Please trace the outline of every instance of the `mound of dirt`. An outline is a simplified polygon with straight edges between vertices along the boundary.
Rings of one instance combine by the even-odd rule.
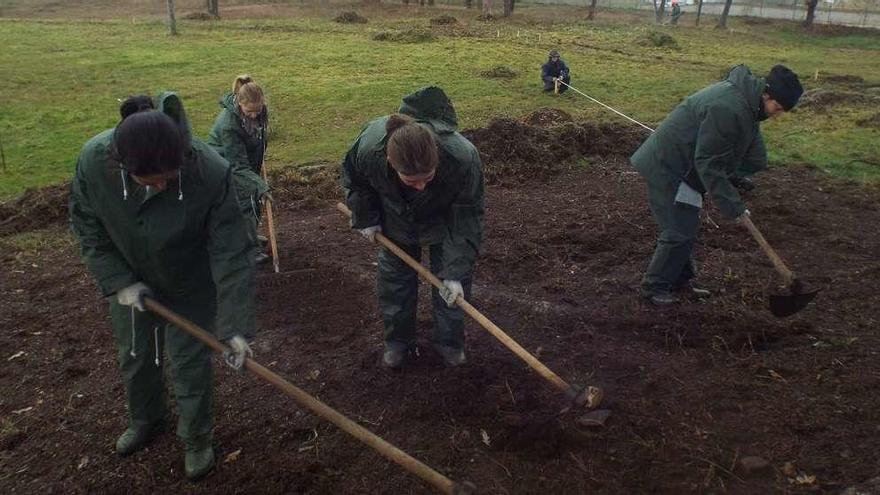
[[[643,46],[655,47],[678,48],[678,43],[671,35],[658,31],[654,31],[652,30],[637,38],[636,43]]]
[[[492,68],[481,72],[480,75],[485,78],[493,78],[508,79],[516,77],[518,74],[518,72],[506,66],[496,66]]]
[[[549,107],[542,107],[520,118],[520,122],[527,125],[541,127],[549,127],[573,121],[572,116],[563,110]]]
[[[802,109],[810,108],[819,111],[823,111],[834,106],[847,104],[852,105],[868,103],[876,104],[880,102],[880,98],[859,92],[817,88],[818,89],[806,90],[800,100],[798,107]]]
[[[863,127],[875,128],[880,129],[880,113],[876,113],[871,117],[863,119],[856,121],[856,125]]]
[[[861,76],[855,75],[838,75],[832,74],[824,75],[820,74],[819,79],[830,83],[848,85],[862,85],[866,82]]]
[[[298,206],[313,206],[323,201],[338,199],[343,197],[340,181],[340,174],[339,165],[335,163],[321,163],[297,167],[289,166],[269,171],[269,182],[272,187],[272,195],[275,200]]]
[[[446,14],[444,14],[430,19],[430,24],[435,25],[453,25],[459,23],[456,17]]]
[[[68,210],[69,184],[62,184],[39,189],[29,189],[16,199],[0,204],[0,236],[4,236],[25,231],[43,228],[53,225],[64,223],[67,219]]]
[[[431,31],[425,28],[412,26],[399,30],[380,31],[373,35],[372,39],[378,41],[387,41],[403,43],[418,43],[435,41],[435,37]]]
[[[367,23],[367,19],[354,11],[344,11],[335,17],[334,21],[338,23],[351,24],[360,24]]]
[[[185,20],[210,21],[216,19],[216,17],[206,12],[194,12],[186,14],[182,17]]]
[[[484,22],[491,22],[497,19],[498,18],[490,13],[485,13],[476,17],[476,20]]]

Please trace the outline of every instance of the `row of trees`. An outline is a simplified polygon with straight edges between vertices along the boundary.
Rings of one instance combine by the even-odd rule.
[[[167,20],[170,35],[177,35],[174,0],[166,0]],[[815,12],[819,0],[806,0],[807,14],[803,25],[808,28],[812,28],[815,18]],[[659,24],[665,22],[666,0],[661,0],[658,5],[657,0],[653,0],[655,15],[655,21]],[[726,28],[728,16],[734,0],[725,0],[725,3],[717,27]],[[220,17],[219,0],[206,0],[207,13],[216,18]],[[516,0],[501,0],[503,4],[503,17],[509,17],[513,13]],[[492,16],[492,0],[481,0],[481,8],[484,16]],[[594,20],[597,9],[597,0],[590,0],[587,19]],[[695,25],[699,26],[702,12],[703,0],[699,0],[696,17]],[[420,5],[434,6],[436,0],[418,0]],[[474,7],[474,0],[464,0],[465,7],[469,9]],[[411,0],[402,0],[404,4],[409,5]],[[379,3],[379,0],[366,0],[372,3]]]

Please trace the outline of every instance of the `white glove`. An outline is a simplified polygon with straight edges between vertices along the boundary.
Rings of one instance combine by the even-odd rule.
[[[382,232],[382,229],[380,225],[373,226],[358,230],[361,235],[365,238],[371,242],[375,242],[376,234]]]
[[[743,213],[738,217],[736,219],[737,223],[742,223],[744,219],[750,217],[750,211],[746,208]]]
[[[439,294],[450,308],[454,307],[458,296],[465,296],[461,282],[454,280],[443,280],[444,287],[439,290]]]
[[[226,363],[235,370],[238,371],[243,367],[246,357],[252,358],[254,354],[244,337],[240,335],[236,335],[226,341],[226,343],[230,348],[230,350],[224,352],[223,356]]]
[[[137,309],[142,312],[146,310],[144,306],[144,297],[152,295],[152,291],[146,285],[141,282],[137,282],[120,290],[116,294],[118,303],[127,306],[133,306]]]

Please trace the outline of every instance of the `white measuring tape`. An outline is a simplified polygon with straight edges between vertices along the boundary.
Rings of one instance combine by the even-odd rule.
[[[557,78],[558,83],[562,84],[570,88],[574,91],[596,103],[634,123],[651,132],[654,132],[654,129],[630,117],[608,105],[582,92],[576,88],[564,82],[561,78]]]

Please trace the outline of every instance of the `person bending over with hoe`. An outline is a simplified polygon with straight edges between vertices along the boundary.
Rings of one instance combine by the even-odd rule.
[[[427,87],[405,97],[398,113],[368,122],[342,162],[342,182],[346,195],[346,203],[352,213],[351,227],[373,242],[377,233],[382,233],[417,260],[421,258],[422,246],[429,247],[431,271],[443,281],[444,290],[432,289],[434,324],[432,344],[449,367],[466,363],[464,348],[464,314],[454,303],[458,296],[469,297],[474,265],[482,239],[484,208],[484,179],[479,153],[471,143],[456,131],[458,123],[454,108],[441,87]],[[387,249],[381,247],[378,254],[378,296],[385,329],[384,365],[391,368],[400,367],[415,344],[418,280],[417,273]]]
[[[210,349],[182,330],[145,311],[144,300],[148,295],[204,328],[209,329],[233,349],[226,362],[240,370],[246,355],[252,355],[246,339],[254,335],[253,266],[243,217],[236,200],[229,167],[211,148],[192,137],[181,101],[175,93],[163,93],[156,111],[148,97],[132,97],[122,105],[123,120],[114,128],[102,132],[87,142],[79,155],[71,187],[70,222],[81,246],[83,257],[102,294],[109,298],[111,318],[126,395],[129,417],[128,427],[116,442],[116,452],[124,457],[143,449],[152,438],[164,431],[167,413],[162,361],[167,353],[179,416],[176,432],[185,445],[185,476],[194,480],[206,475],[215,463],[212,442],[213,418],[213,376]]]
[[[257,227],[261,216],[262,202],[269,189],[261,175],[264,157],[267,146],[268,110],[262,88],[248,75],[240,75],[235,78],[232,92],[224,95],[219,102],[222,109],[215,120],[207,141],[216,151],[228,161],[231,168],[240,206],[247,222],[248,233],[255,245],[267,243],[267,238],[257,235]],[[269,260],[268,254],[255,247],[255,257],[257,264]]]
[[[651,211],[661,230],[653,255],[642,282],[643,294],[656,305],[669,305],[679,301],[679,294],[686,293],[699,297],[708,297],[710,293],[691,284],[697,272],[693,260],[693,252],[699,226],[704,194],[708,193],[725,218],[740,220],[749,213],[731,181],[731,175],[738,169],[763,170],[767,165],[767,156],[759,122],[791,110],[804,92],[796,74],[782,65],[773,66],[766,78],[757,77],[743,64],[730,70],[726,78],[687,97],[668,116],[631,157],[631,162],[646,180]]]
[[[545,92],[555,91],[556,79],[559,79],[566,84],[559,84],[559,92],[562,93],[569,88],[565,85],[570,83],[570,72],[568,67],[561,58],[558,50],[551,50],[548,55],[548,61],[542,65],[542,74],[543,88]]]

